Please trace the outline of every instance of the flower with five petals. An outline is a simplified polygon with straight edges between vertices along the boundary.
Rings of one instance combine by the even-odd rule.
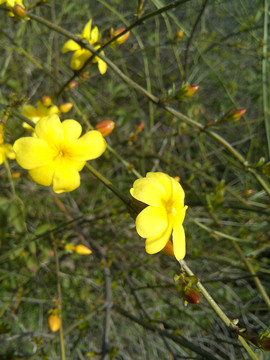
[[[70,39],[64,44],[62,50],[62,54],[71,51],[75,51],[71,59],[71,68],[74,70],[79,70],[83,67],[86,62],[92,55],[90,51],[86,49],[81,47],[78,43]],[[86,39],[89,44],[94,47],[95,50],[98,50],[101,46],[96,43],[98,42],[99,32],[96,25],[91,31],[92,20],[90,20],[85,26],[81,35],[77,35],[83,39]],[[97,56],[93,58],[93,62],[97,62],[100,73],[103,74],[107,71],[107,64]],[[100,55],[104,55],[104,51],[100,51]]]
[[[137,200],[149,205],[138,214],[136,221],[136,230],[141,237],[146,238],[145,247],[147,253],[152,254],[156,253],[164,249],[169,240],[172,232],[173,250],[177,260],[183,259],[185,255],[185,233],[182,224],[184,220],[187,207],[184,204],[185,193],[180,184],[173,178],[161,172],[148,172],[145,178],[139,179],[134,182],[133,187],[130,191],[132,196]]]
[[[72,191],[80,186],[80,177],[79,173],[83,168],[87,160],[95,159],[102,155],[106,148],[106,142],[102,135],[97,130],[89,131],[81,137],[82,127],[77,121],[71,119],[60,122],[58,115],[54,114],[47,117],[41,118],[35,128],[35,137],[24,137],[17,140],[14,145],[14,150],[16,154],[16,159],[19,165],[23,168],[29,170],[29,174],[32,179],[39,184],[45,186],[53,185],[53,190],[57,193]]]

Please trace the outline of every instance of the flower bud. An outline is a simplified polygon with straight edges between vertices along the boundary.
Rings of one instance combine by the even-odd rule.
[[[72,89],[78,86],[78,82],[76,81],[71,81],[68,86],[69,89]]]
[[[175,39],[179,39],[183,37],[184,33],[183,29],[179,29],[177,33],[176,33],[174,37]]]
[[[82,255],[90,255],[92,252],[92,250],[87,247],[83,245],[80,244],[76,246],[75,247],[74,249],[77,254]]]
[[[58,331],[61,325],[61,321],[59,317],[55,312],[55,310],[48,318],[48,326],[51,332],[55,332]]]
[[[169,240],[166,245],[166,246],[160,251],[166,255],[173,257],[175,256],[174,253],[173,249],[173,245],[171,241]]]
[[[196,86],[187,86],[186,96],[188,97],[192,97],[197,90],[198,90],[199,86],[198,85]]]
[[[263,336],[259,341],[259,345],[261,349],[268,351],[270,351],[270,336]]]
[[[110,120],[104,120],[95,125],[95,130],[97,130],[105,137],[109,135],[113,130],[115,126],[115,122],[114,122]]]
[[[17,4],[13,7],[13,9],[12,10],[14,15],[18,17],[19,18],[24,18],[26,16],[26,12],[24,8],[21,6]]]
[[[244,107],[243,109],[241,109],[235,110],[233,114],[232,115],[232,120],[235,121],[239,119],[245,114],[246,110]]]
[[[49,96],[45,95],[41,98],[41,102],[44,106],[49,107],[52,103],[52,98]]]
[[[21,175],[21,173],[19,172],[16,172],[12,173],[12,178],[15,179],[19,178]]]
[[[127,32],[121,36],[116,39],[112,44],[119,45],[125,42],[128,38],[130,34],[130,31]],[[116,30],[112,30],[111,32],[111,36],[114,37],[120,34],[124,31],[125,31],[125,28],[120,28]]]
[[[72,103],[68,102],[66,103],[64,103],[59,106],[59,109],[61,113],[66,113],[70,111],[72,109],[73,105]]]
[[[195,305],[199,304],[200,299],[198,294],[195,290],[191,288],[187,288],[185,291],[184,296],[184,300],[191,304],[193,304]]]

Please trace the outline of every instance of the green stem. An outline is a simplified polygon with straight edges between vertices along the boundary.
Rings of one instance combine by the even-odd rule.
[[[14,197],[16,197],[16,193],[14,183],[12,177],[12,175],[10,169],[9,164],[6,158],[5,157],[4,164],[7,171],[7,173],[9,180],[11,188],[12,193]]]
[[[209,304],[214,310],[220,318],[225,324],[226,326],[236,332],[237,332],[238,328],[227,316],[222,310],[212,297],[201,283],[202,282],[198,281],[197,286],[200,290]],[[238,334],[238,339],[239,341],[253,360],[259,360],[255,353],[252,350],[243,338],[239,335]],[[180,260],[179,262],[181,266],[186,272],[189,276],[196,276],[188,266],[184,260]]]

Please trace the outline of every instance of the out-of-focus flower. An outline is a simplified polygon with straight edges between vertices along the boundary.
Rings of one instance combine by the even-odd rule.
[[[75,252],[80,255],[88,255],[92,254],[92,250],[89,248],[81,244],[75,246],[72,244],[66,244],[65,246],[65,250],[72,252],[74,251]]]
[[[130,31],[127,32],[121,36],[120,36],[115,40],[110,44],[112,45],[120,45],[126,41],[129,37],[130,35]],[[124,28],[121,28],[114,30],[112,27],[110,30],[110,37],[112,38],[120,34],[127,29]]]
[[[13,14],[19,18],[25,18],[26,14],[26,12],[24,8],[25,7],[23,7],[20,5],[16,4],[13,8]]]
[[[53,186],[53,190],[57,193],[72,191],[80,186],[80,177],[79,173],[83,168],[87,160],[95,159],[102,155],[106,148],[106,142],[102,135],[97,131],[93,130],[88,132],[81,137],[82,127],[77,121],[69,119],[61,123],[58,115],[54,114],[47,117],[41,118],[35,128],[35,137],[24,137],[19,139],[15,142],[14,147],[18,164],[23,168],[29,170],[29,174],[34,181],[43,186]]]
[[[57,315],[56,310],[53,310],[52,314],[48,316],[48,326],[51,332],[55,332],[59,330],[61,325],[61,320],[59,316]]]
[[[86,62],[92,55],[90,51],[82,47],[77,43],[73,40],[69,39],[64,45],[62,49],[62,54],[71,51],[75,51],[71,59],[71,68],[74,70],[79,70],[83,67]],[[79,35],[82,39],[86,39],[89,44],[97,51],[100,47],[99,43],[97,45],[99,35],[99,31],[96,25],[91,31],[92,20],[90,20],[85,26],[81,35]],[[97,62],[100,73],[103,74],[107,71],[107,64],[103,60],[96,56],[93,59],[93,63]],[[104,55],[104,51],[100,51],[100,55]]]
[[[182,224],[183,223],[187,207],[184,204],[185,193],[180,184],[173,178],[164,173],[158,172],[157,173],[149,172],[145,178],[139,179],[134,182],[133,187],[130,191],[132,196],[136,199],[148,205],[147,207],[140,212],[136,219],[136,228],[138,233],[141,237],[146,238],[145,247],[147,253],[152,254],[156,253],[164,249],[172,233],[173,247],[173,251],[177,260],[183,259],[185,255],[185,233]]]
[[[28,104],[23,106],[21,111],[22,115],[29,119],[36,124],[37,124],[39,120],[52,114],[58,114],[59,110],[57,106],[55,105],[50,106],[46,106],[42,101],[38,101],[40,102],[37,102],[36,107],[29,105]],[[28,130],[33,131],[33,128],[25,122],[23,122],[23,127]],[[48,104],[48,99],[44,102],[46,103],[47,102]]]
[[[105,137],[109,135],[113,130],[115,126],[115,122],[114,122],[110,120],[105,120],[100,122],[95,125],[95,130],[97,130]]]
[[[21,0],[0,0],[0,5],[3,4],[7,5],[6,6],[14,8],[17,4],[18,5],[23,9],[25,8],[23,4],[23,1]],[[8,15],[12,17],[14,17],[14,13],[12,12],[8,12]]]
[[[179,29],[175,35],[174,37],[175,39],[179,39],[183,37],[184,36],[184,32],[183,29]]]
[[[15,153],[14,153],[12,145],[9,144],[4,142],[3,133],[3,127],[4,126],[0,125],[0,165],[3,164],[6,158],[6,157],[10,159],[15,159]]]
[[[49,107],[52,103],[52,98],[50,96],[46,95],[44,95],[43,97],[42,95],[41,102],[44,106]]]
[[[68,88],[71,89],[72,89],[78,86],[78,82],[76,81],[72,81],[68,84]]]

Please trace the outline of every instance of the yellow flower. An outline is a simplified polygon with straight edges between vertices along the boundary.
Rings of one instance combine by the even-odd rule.
[[[141,237],[146,238],[145,247],[147,253],[152,254],[159,252],[165,247],[169,240],[172,232],[173,250],[177,260],[183,259],[185,255],[185,233],[182,224],[184,220],[187,207],[184,204],[185,193],[180,184],[173,178],[161,172],[148,172],[145,178],[139,179],[134,182],[133,187],[130,191],[132,196],[136,199],[148,205],[147,207],[140,212],[136,219],[136,228],[138,233]]]
[[[6,6],[10,7],[14,7],[16,4],[22,6],[20,7],[25,8],[25,6],[23,4],[22,0],[0,0],[0,5],[5,3]],[[14,16],[13,12],[8,12],[8,15],[12,17],[14,17]]]
[[[57,106],[56,105],[50,106],[49,107],[44,105],[40,100],[35,107],[31,105],[24,105],[21,112],[23,116],[25,116],[36,124],[42,118],[52,114],[57,114],[60,112]],[[31,131],[34,129],[24,121],[23,126],[23,127]]]
[[[83,168],[87,160],[95,159],[102,155],[106,148],[106,142],[100,133],[94,130],[87,133],[80,137],[82,129],[81,125],[75,120],[66,120],[61,123],[58,115],[54,114],[43,118],[39,121],[35,128],[35,137],[24,137],[17,140],[14,145],[14,149],[16,154],[16,160],[21,167],[29,170],[29,174],[34,181],[41,185],[46,186],[52,185],[55,192],[60,193],[74,190],[80,186],[80,177],[79,173]]]
[[[82,48],[79,44],[72,40],[68,40],[64,45],[62,49],[62,54],[71,51],[75,51],[71,59],[71,68],[74,70],[80,70],[88,59],[93,55],[89,50]],[[96,50],[100,49],[100,45],[95,45],[98,41],[99,32],[97,27],[95,26],[93,30],[91,31],[92,20],[90,20],[85,26],[82,33],[79,37],[86,39],[89,44],[94,47],[95,51]],[[97,62],[100,73],[103,74],[107,71],[107,64],[102,60],[98,57],[94,57],[93,62]],[[99,54],[104,55],[103,50]]]
[[[0,125],[0,166],[5,161],[6,157],[10,158],[11,159],[15,159],[15,154],[13,150],[12,145],[8,144],[9,143],[4,143],[3,134],[2,136],[3,131],[3,127],[4,126]]]

